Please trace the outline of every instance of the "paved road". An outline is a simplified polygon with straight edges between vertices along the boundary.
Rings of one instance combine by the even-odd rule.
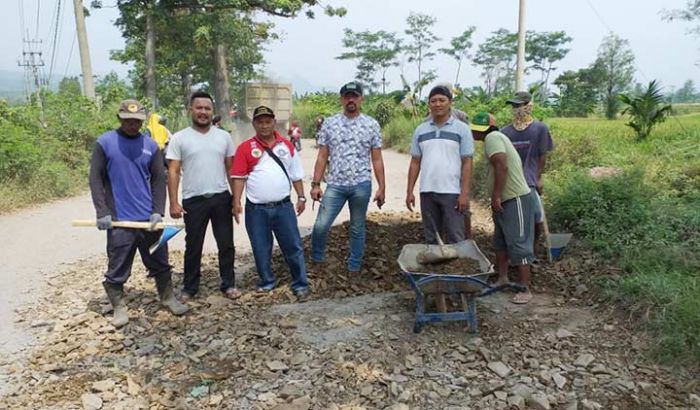
[[[27,347],[31,342],[31,336],[15,326],[15,309],[23,304],[37,300],[42,293],[47,275],[54,274],[74,262],[104,254],[106,238],[103,232],[89,228],[73,228],[69,222],[74,219],[88,219],[94,217],[94,210],[88,193],[68,199],[54,202],[0,217],[0,262],[0,279],[3,284],[0,288],[0,355],[13,354]],[[409,160],[408,156],[391,151],[384,151],[384,158],[387,182],[386,203],[383,210],[404,210],[406,174]],[[307,140],[300,154],[307,174],[305,181],[308,196],[310,178],[317,151],[313,147],[312,142]],[[248,251],[250,247],[244,225],[235,226],[234,238],[237,251]],[[310,204],[298,220],[303,234],[310,232],[318,209],[312,212]],[[184,249],[184,235],[180,234],[169,242],[172,249]],[[210,231],[205,244],[205,252],[216,252],[216,246]],[[336,222],[341,222],[350,218],[346,207]],[[376,210],[376,205],[370,204],[370,210]],[[94,274],[101,275],[102,271]]]

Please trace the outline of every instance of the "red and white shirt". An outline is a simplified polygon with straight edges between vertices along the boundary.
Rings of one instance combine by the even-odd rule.
[[[304,173],[300,158],[291,142],[275,131],[275,141],[269,148],[282,162],[289,176],[289,180],[280,166],[265,150],[266,144],[256,136],[243,141],[237,148],[230,173],[231,178],[247,179],[246,184],[246,195],[249,201],[259,204],[279,201],[290,195],[290,180],[294,182],[300,180],[304,177]]]

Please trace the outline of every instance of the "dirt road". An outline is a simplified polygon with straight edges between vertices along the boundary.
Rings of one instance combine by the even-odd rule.
[[[21,305],[38,299],[43,292],[47,274],[63,269],[69,264],[98,255],[103,255],[106,241],[104,233],[92,228],[73,228],[70,224],[71,219],[83,219],[95,217],[89,193],[73,198],[54,202],[12,214],[0,216],[0,259],[2,263],[0,275],[3,285],[0,289],[0,355],[7,355],[28,346],[31,340],[29,335],[14,325],[15,317],[14,310]],[[408,156],[391,151],[384,151],[387,185],[385,210],[404,210],[406,171],[408,167]],[[305,180],[307,193],[317,152],[311,140],[305,140],[301,155],[304,168],[307,173]],[[318,210],[312,211],[310,201],[306,210],[298,219],[302,234],[310,232]],[[235,226],[234,238],[237,251],[245,252],[250,247],[244,224]],[[184,233],[169,242],[172,250],[184,249]],[[217,250],[212,235],[209,231],[205,244],[205,252]],[[348,220],[349,214],[346,206],[336,223]],[[376,210],[376,205],[370,203],[370,210]],[[95,271],[96,278],[102,271]]]

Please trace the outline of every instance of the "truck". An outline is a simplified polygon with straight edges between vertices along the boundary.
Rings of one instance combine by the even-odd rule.
[[[291,84],[286,84],[266,82],[257,82],[255,83],[248,83],[245,88],[244,112],[247,119],[251,119],[253,111],[257,106],[264,105],[270,108],[274,111],[277,122],[277,129],[285,135],[288,128],[292,113],[292,105],[293,89]]]

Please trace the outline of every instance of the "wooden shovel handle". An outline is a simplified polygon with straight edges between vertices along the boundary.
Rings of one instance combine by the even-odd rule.
[[[149,222],[127,221],[113,221],[112,224],[113,227],[125,228],[142,229],[149,229],[151,225]],[[72,220],[72,226],[79,227],[96,227],[96,220]],[[163,229],[168,226],[180,228],[185,226],[181,223],[177,222],[161,222],[156,225],[155,229],[158,230]]]

